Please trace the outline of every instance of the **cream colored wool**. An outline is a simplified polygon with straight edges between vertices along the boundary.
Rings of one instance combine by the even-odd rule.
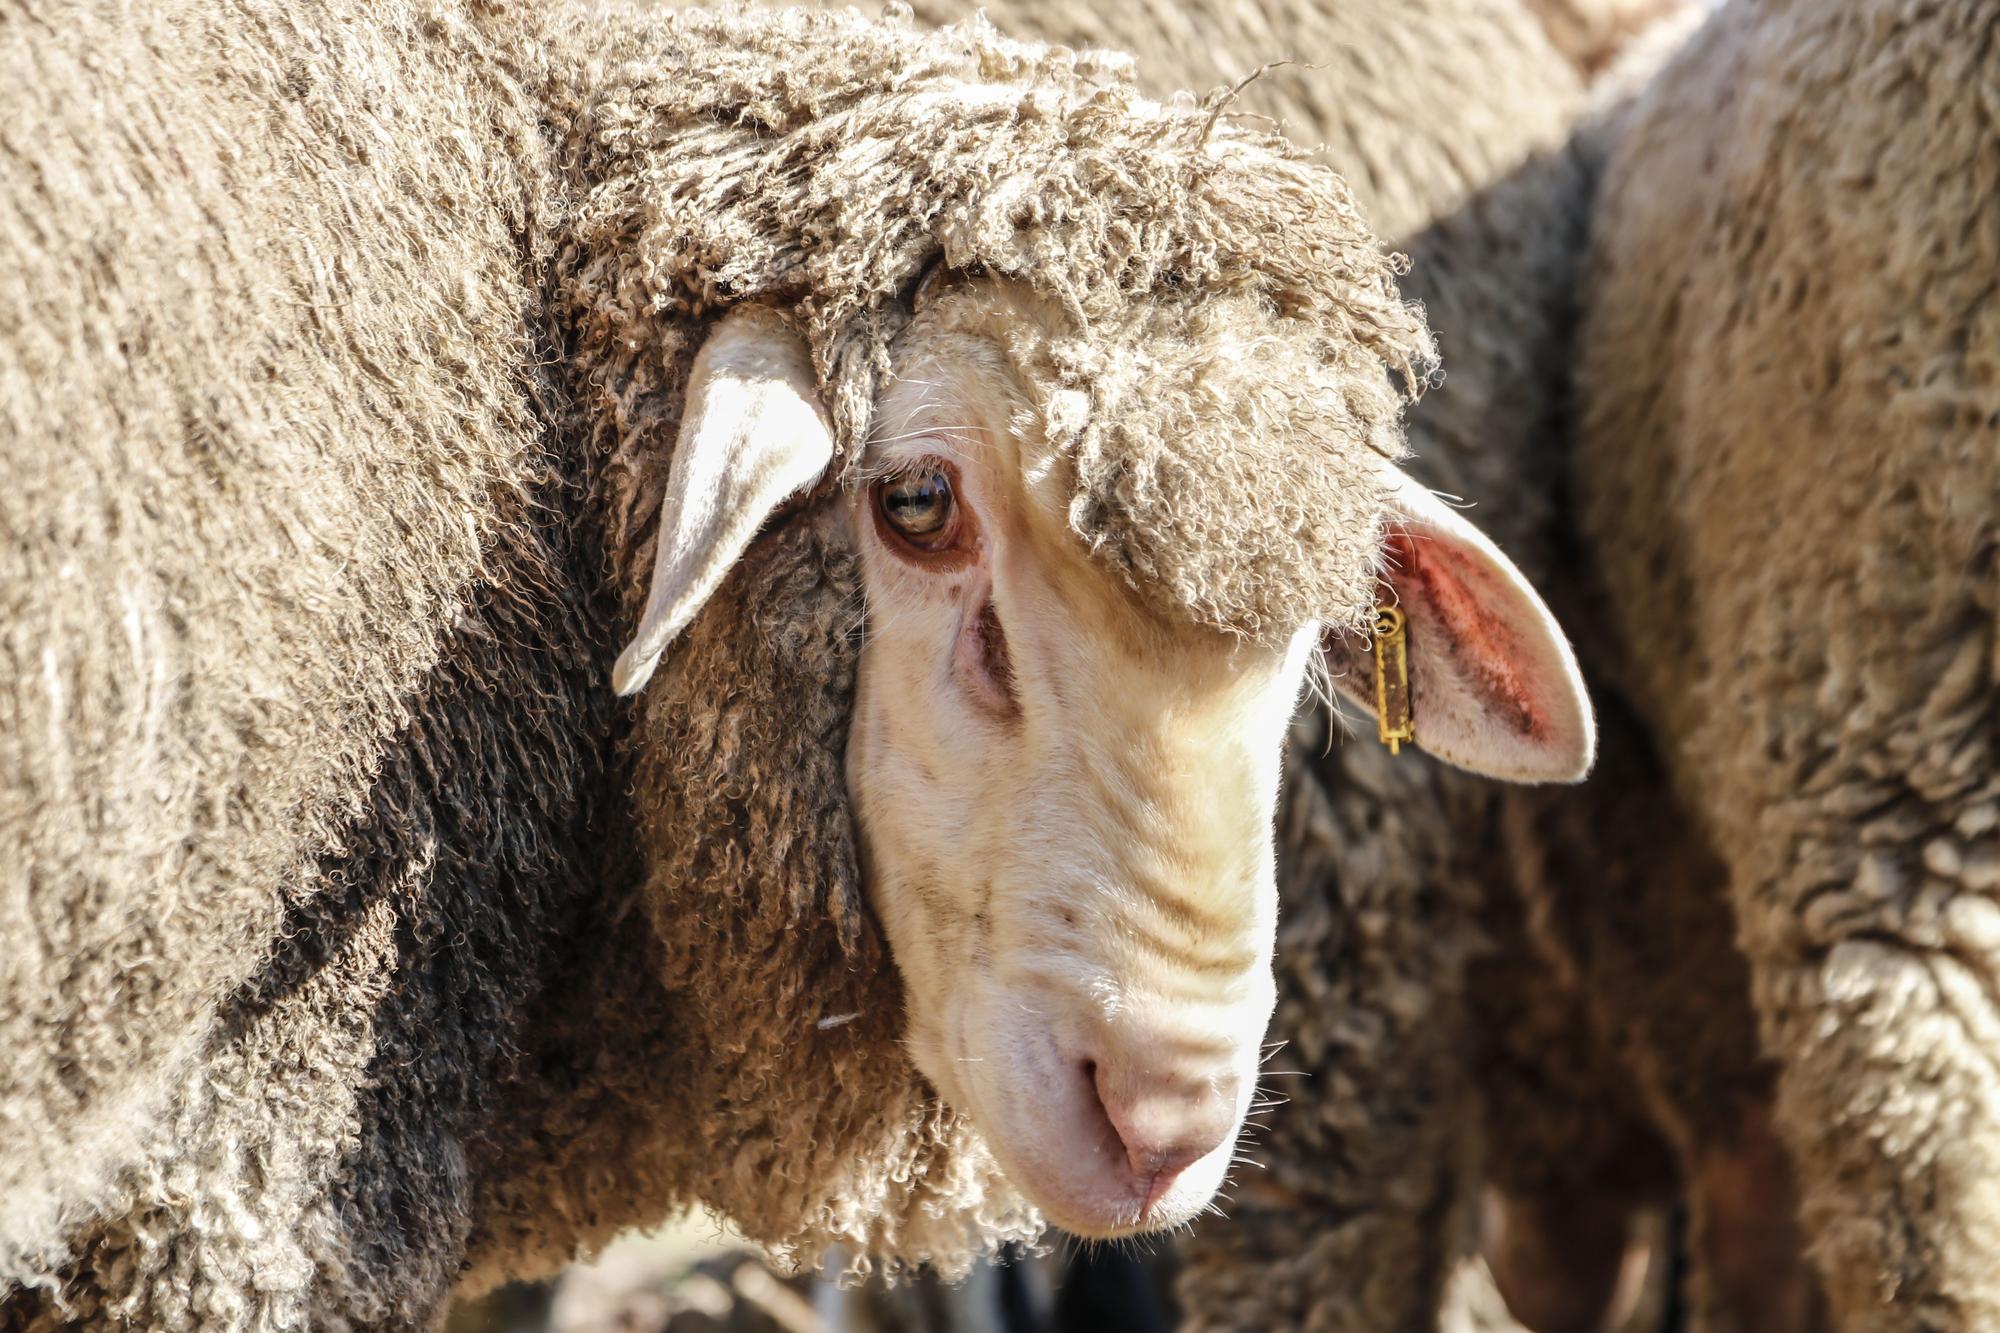
[[[2000,1016],[1993,990],[2000,969],[2000,553],[2000,138],[2000,15],[1984,0],[1832,0],[1810,3],[1729,4],[1645,95],[1614,157],[1597,221],[1586,333],[1579,346],[1579,501],[1620,639],[1621,673],[1662,741],[1677,790],[1699,814],[1727,869],[1714,882],[1750,965],[1760,1043],[1777,1063],[1776,1128],[1798,1164],[1803,1228],[1839,1329],[1968,1330],[2000,1327]],[[1672,975],[1659,988],[1677,1039],[1749,1038],[1747,1015],[1703,1002],[1698,980]]]
[[[1078,47],[1130,52],[1149,89],[1162,97],[1185,91],[1200,96],[1237,84],[1270,65],[1229,101],[1225,114],[1282,131],[1336,169],[1349,183],[1372,230],[1393,241],[1412,236],[1518,166],[1529,152],[1561,141],[1580,80],[1573,72],[1548,63],[1548,42],[1517,0],[1342,0],[1337,5],[1314,0],[1124,0],[1104,5],[1035,0],[976,6],[966,0],[912,0],[919,18],[942,24],[982,11],[1005,31]]]
[[[859,625],[853,563],[818,504],[801,504],[754,548],[629,712],[609,697],[610,651],[632,624],[689,359],[718,309],[756,299],[785,310],[811,341],[850,479],[904,299],[934,262],[1015,277],[1065,304],[1074,328],[1046,349],[1042,419],[1073,439],[1074,529],[1169,615],[1254,636],[1273,618],[1354,618],[1369,600],[1380,497],[1356,479],[1400,444],[1402,391],[1428,376],[1429,339],[1337,178],[1276,142],[1194,109],[1147,104],[1115,66],[1005,41],[977,25],[927,37],[850,15],[635,14],[429,1],[187,4],[114,13],[13,0],[0,33],[0,385],[9,485],[0,496],[0,1050],[0,1319],[9,1325],[232,1329],[428,1326],[447,1299],[702,1200],[780,1250],[956,1265],[1035,1224],[963,1124],[934,1102],[897,1048],[900,997],[858,890],[841,760]],[[1214,407],[1223,393],[1283,431],[1221,430]]]

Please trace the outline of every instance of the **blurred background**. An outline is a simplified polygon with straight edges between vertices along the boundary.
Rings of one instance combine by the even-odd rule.
[[[977,1270],[962,1283],[946,1284],[926,1275],[892,1285],[876,1280],[852,1287],[816,1274],[783,1275],[772,1270],[757,1251],[716,1218],[697,1214],[656,1232],[622,1238],[591,1263],[574,1265],[553,1282],[513,1284],[455,1310],[446,1333],[878,1333],[1085,1333],[1101,1330],[1165,1333],[1177,1324],[1172,1295],[1173,1251],[1170,1239],[1118,1246],[1089,1246],[1054,1236],[1041,1254],[1018,1254]],[[1678,1219],[1662,1215],[1648,1220],[1644,1259],[1629,1271],[1621,1325],[1607,1333],[1671,1333],[1685,1324],[1674,1300]],[[1508,1314],[1480,1259],[1466,1260],[1453,1282],[1440,1322],[1440,1333],[1525,1333]]]

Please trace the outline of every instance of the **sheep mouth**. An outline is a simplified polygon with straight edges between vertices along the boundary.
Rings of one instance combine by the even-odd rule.
[[[1004,1175],[1040,1209],[1050,1224],[1085,1239],[1110,1240],[1152,1233],[1184,1225],[1208,1205],[1220,1183],[1242,1122],[1240,1110],[1231,1133],[1208,1154],[1170,1164],[1139,1165],[1097,1094],[1088,1065],[1069,1057],[1046,1032],[1008,1052],[963,1053],[951,1062],[967,1073],[950,1096],[977,1126]]]

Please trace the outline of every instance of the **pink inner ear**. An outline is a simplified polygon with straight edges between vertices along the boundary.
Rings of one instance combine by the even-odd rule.
[[[1411,623],[1412,709],[1421,735],[1427,676],[1445,675],[1456,679],[1428,681],[1441,694],[1474,694],[1490,721],[1530,741],[1545,741],[1552,728],[1547,708],[1522,672],[1531,655],[1520,636],[1497,611],[1512,605],[1519,594],[1499,580],[1483,561],[1463,559],[1449,538],[1393,528],[1386,537],[1387,577]]]

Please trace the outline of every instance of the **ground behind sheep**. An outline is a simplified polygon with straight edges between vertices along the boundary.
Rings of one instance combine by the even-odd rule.
[[[1062,1333],[1113,1328],[1132,1333],[1166,1333],[1173,1321],[1156,1244],[1136,1263],[1123,1251],[1086,1254],[1069,1244],[1001,1268],[983,1267],[959,1287],[921,1281],[890,1290],[875,1282],[851,1291],[813,1275],[784,1277],[771,1270],[757,1250],[712,1215],[695,1214],[654,1232],[622,1237],[591,1262],[573,1265],[552,1282],[515,1284],[455,1310],[446,1333]],[[1461,1267],[1448,1296],[1438,1333],[1527,1333],[1507,1313],[1482,1264],[1473,1259]],[[1634,1312],[1614,1333],[1676,1333],[1681,1322],[1669,1296],[1671,1259],[1663,1257],[1634,1278],[1642,1286]]]

